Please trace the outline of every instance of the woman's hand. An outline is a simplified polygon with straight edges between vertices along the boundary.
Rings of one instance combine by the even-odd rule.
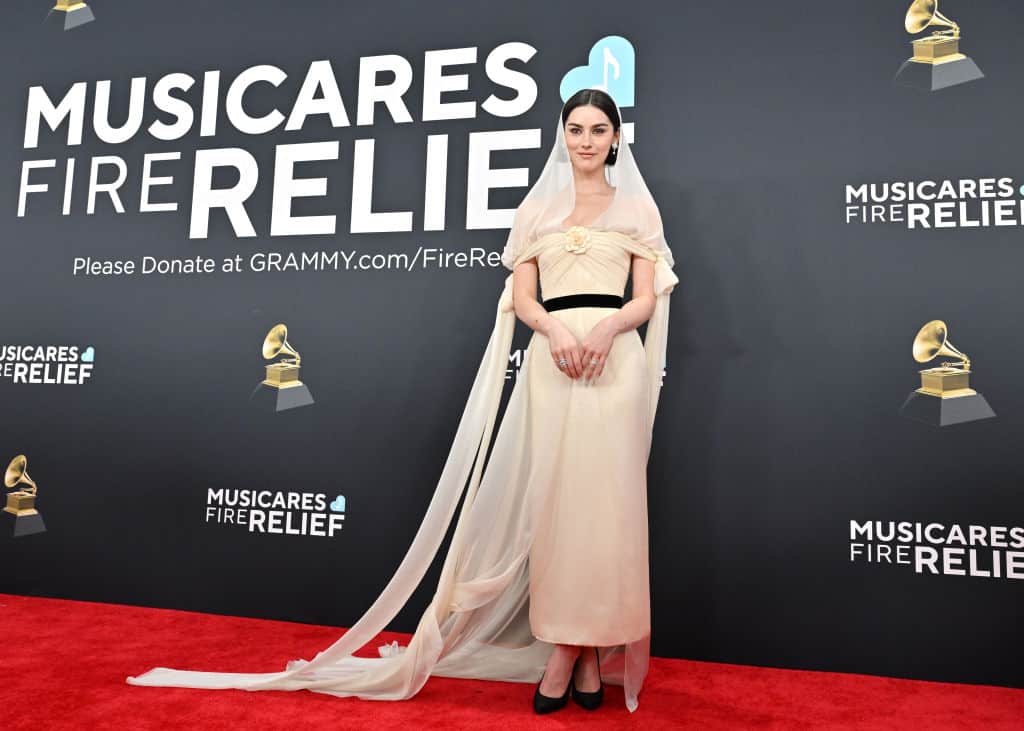
[[[588,334],[581,344],[581,358],[583,365],[583,375],[585,383],[592,383],[601,375],[617,331],[614,325],[609,319],[605,318],[598,322]]]
[[[569,377],[575,379],[579,378],[583,372],[583,364],[580,345],[568,327],[553,317],[548,336],[551,354],[556,366]],[[565,367],[561,367],[558,362],[563,359],[568,362]]]

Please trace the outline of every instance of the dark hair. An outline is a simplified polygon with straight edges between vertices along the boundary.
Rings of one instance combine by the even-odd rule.
[[[601,90],[587,88],[577,92],[565,102],[561,115],[563,128],[572,110],[580,106],[593,106],[601,110],[611,121],[614,131],[618,131],[621,124],[616,105],[611,96]],[[610,148],[604,164],[609,165],[614,165],[617,158],[617,149]]]

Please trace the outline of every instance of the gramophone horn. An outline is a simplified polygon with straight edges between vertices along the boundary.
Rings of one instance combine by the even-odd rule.
[[[948,328],[942,320],[933,320],[923,326],[915,338],[913,345],[913,355],[916,361],[923,363],[927,362],[940,355],[955,357],[963,361],[965,368],[969,368],[970,361],[968,357],[948,342]]]
[[[929,26],[946,26],[952,29],[955,35],[959,36],[959,26],[937,10],[937,0],[914,0],[907,12],[905,19],[905,27],[908,33],[915,34],[920,32]]]
[[[5,474],[4,483],[7,488],[12,488],[21,483],[29,484],[32,488],[34,493],[37,489],[36,483],[28,476],[26,469],[27,467],[27,458],[23,455],[18,455],[12,460],[8,466]]]
[[[273,326],[266,337],[262,347],[262,354],[265,359],[271,359],[282,353],[294,356],[294,364],[298,365],[301,359],[298,353],[287,341],[287,326],[283,323]]]

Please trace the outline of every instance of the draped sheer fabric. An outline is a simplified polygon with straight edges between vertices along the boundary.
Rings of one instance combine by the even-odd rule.
[[[495,428],[515,322],[510,273],[498,300],[493,330],[478,369],[445,464],[425,516],[403,560],[375,602],[357,622],[334,643],[309,660],[292,660],[283,671],[270,673],[222,673],[157,668],[127,681],[134,685],[257,690],[305,690],[375,700],[401,700],[414,696],[431,675],[534,683],[540,678],[552,646],[532,636],[529,620],[529,558],[539,506],[545,503],[558,452],[535,448],[537,423],[531,419],[529,380],[530,359],[525,359],[497,432]],[[660,216],[622,134],[617,164],[607,168],[616,191],[612,204],[594,224],[605,241],[655,263],[656,306],[643,343],[649,387],[645,441],[647,454],[660,390],[668,328],[668,296],[678,281],[671,269],[673,258],[664,238]],[[559,117],[554,148],[541,175],[516,212],[501,260],[508,269],[534,256],[563,232],[562,221],[573,211],[575,198],[571,167]],[[383,645],[374,659],[352,655],[386,628],[424,578],[459,507],[462,502],[436,591],[406,648]],[[649,662],[649,627],[646,636],[599,650],[602,675],[607,682],[623,686],[627,708],[634,711]],[[566,427],[556,408],[540,427],[557,435]]]

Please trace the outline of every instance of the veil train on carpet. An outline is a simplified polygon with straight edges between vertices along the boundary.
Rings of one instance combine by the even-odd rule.
[[[552,450],[530,450],[527,435],[531,405],[529,389],[518,385],[530,382],[526,357],[495,437],[494,431],[516,321],[510,273],[499,298],[493,330],[474,380],[453,443],[426,514],[402,562],[373,605],[337,641],[309,660],[292,660],[283,671],[271,673],[218,673],[158,668],[126,680],[132,685],[255,690],[303,690],[375,700],[403,700],[415,695],[431,675],[533,683],[539,680],[553,646],[532,636],[529,620],[529,555],[537,512],[545,503],[555,456]],[[665,362],[670,294],[676,283],[672,254],[664,238],[660,213],[637,167],[623,129],[615,165],[605,166],[609,183],[616,188],[612,205],[601,217],[601,228],[629,236],[631,252],[654,262],[656,304],[643,341],[649,387],[646,443],[648,452]],[[576,207],[573,173],[559,115],[554,145],[542,173],[516,211],[501,261],[509,269],[536,254],[532,247],[546,231],[555,231]],[[378,657],[366,658],[352,655],[386,628],[417,588],[436,555],[463,495],[462,505],[436,591],[407,647],[381,646]],[[648,666],[650,635],[615,647],[599,648],[602,677],[608,682],[623,686],[627,708],[635,710]],[[557,435],[566,427],[564,418],[545,419],[543,428]]]

